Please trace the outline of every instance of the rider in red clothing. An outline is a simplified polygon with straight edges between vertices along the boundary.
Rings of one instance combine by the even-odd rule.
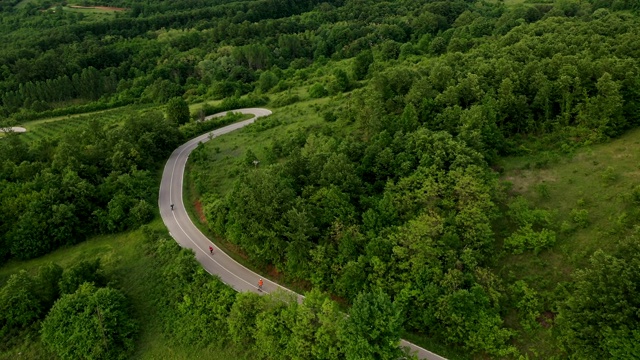
[[[213,247],[211,246],[209,246],[210,253],[213,254]]]
[[[258,290],[261,291],[262,291],[263,281],[262,279],[259,279],[258,284]]]

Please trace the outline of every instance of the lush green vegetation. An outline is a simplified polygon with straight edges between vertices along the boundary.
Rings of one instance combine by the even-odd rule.
[[[235,115],[209,122],[197,121],[214,112],[268,104],[275,114],[239,132],[197,148],[189,163],[190,201],[207,228],[254,266],[276,272],[285,280],[313,291],[304,304],[236,294],[198,268],[191,255],[157,232],[147,231],[143,262],[157,281],[142,287],[122,272],[131,267],[143,272],[130,255],[124,265],[107,264],[113,276],[100,277],[100,267],[90,262],[43,267],[42,274],[18,272],[3,286],[1,323],[7,357],[36,342],[33,354],[56,354],[60,357],[152,357],[169,346],[185,350],[176,357],[190,358],[189,346],[213,352],[226,346],[240,358],[395,358],[394,342],[404,327],[415,338],[442,343],[478,358],[626,358],[637,356],[638,331],[637,273],[638,178],[636,148],[624,134],[640,124],[640,20],[637,0],[483,1],[473,0],[369,1],[158,1],[143,3],[126,0],[84,3],[126,8],[108,15],[37,1],[1,1],[0,24],[0,125],[28,122],[26,135],[9,134],[0,139],[0,249],[9,269],[18,270],[17,260],[43,256],[61,247],[81,248],[86,237],[135,229],[155,217],[156,174],[167,155],[185,139],[242,118]],[[85,349],[105,327],[96,326],[95,309],[106,308],[121,327],[100,346]],[[67,317],[70,333],[86,330],[73,344],[52,332]],[[345,319],[323,292],[352,307]],[[166,346],[148,339],[159,334],[170,340]],[[371,324],[372,313],[383,314],[388,321]],[[213,99],[221,101],[196,107],[188,105]],[[58,121],[32,120],[58,116]]]

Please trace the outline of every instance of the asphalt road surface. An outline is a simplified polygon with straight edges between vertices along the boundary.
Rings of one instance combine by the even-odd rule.
[[[172,237],[183,247],[193,250],[196,258],[209,273],[217,276],[224,282],[232,287],[237,291],[248,291],[265,294],[279,290],[294,294],[300,302],[304,297],[286,288],[263,277],[263,287],[261,292],[258,288],[258,282],[261,276],[240,264],[223,252],[204,235],[193,223],[186,211],[183,200],[183,182],[185,166],[190,153],[197,147],[200,142],[205,142],[253,123],[257,118],[270,115],[270,110],[258,108],[232,110],[245,114],[254,114],[253,118],[229,125],[197,137],[180,146],[172,153],[165,166],[161,182],[159,197],[160,214]],[[416,354],[420,359],[437,360],[447,360],[442,357],[407,341],[402,340],[400,346],[409,348],[412,354]],[[207,120],[214,117],[224,116],[227,112],[207,116]],[[214,247],[214,255],[210,254],[209,247]],[[174,204],[173,211],[170,204]]]

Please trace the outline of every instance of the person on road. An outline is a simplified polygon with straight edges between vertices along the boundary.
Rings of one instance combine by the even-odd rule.
[[[174,210],[174,205],[173,202],[170,206],[172,211]]]
[[[262,291],[263,282],[264,281],[260,278],[258,282],[258,290],[261,291]]]
[[[209,249],[212,256],[213,254],[213,247],[211,246],[209,246]]]

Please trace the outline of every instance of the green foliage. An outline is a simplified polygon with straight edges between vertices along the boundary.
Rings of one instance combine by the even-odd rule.
[[[350,81],[347,74],[344,70],[340,69],[335,69],[332,77],[328,85],[328,90],[329,94],[334,95],[344,92],[349,90],[350,85]]]
[[[588,227],[590,223],[589,214],[589,213],[587,209],[572,209],[570,215],[572,221],[578,226],[582,228],[584,228]]]
[[[398,346],[402,321],[400,317],[400,313],[388,297],[379,289],[373,292],[360,294],[355,300],[349,312],[349,316],[344,323],[344,329],[340,335],[344,345],[346,359],[360,359],[364,358],[379,359],[392,359],[399,358],[402,354]]]
[[[520,326],[526,331],[532,331],[540,327],[540,325],[537,320],[541,313],[542,307],[542,303],[540,297],[535,290],[528,286],[526,282],[519,280],[514,283],[510,288],[512,300],[515,304],[515,308],[518,310],[520,319]]]
[[[20,271],[10,277],[7,282],[0,291],[0,335],[5,336],[12,330],[27,327],[36,320],[46,311],[37,293],[37,283],[28,275],[26,271]]]
[[[550,247],[554,245],[556,241],[556,235],[554,231],[544,228],[538,232],[533,230],[531,224],[526,224],[504,240],[504,245],[506,249],[511,251],[514,254],[520,254],[527,250],[533,250],[536,255],[542,250]]]
[[[100,265],[100,259],[98,258],[92,261],[82,260],[64,271],[59,282],[59,289],[62,294],[73,294],[83,283],[91,283],[98,288],[106,285],[106,279],[102,272]]]
[[[316,83],[310,87],[309,90],[309,96],[312,98],[320,98],[324,97],[328,95],[328,92],[324,86],[320,83]]]
[[[53,263],[49,263],[38,268],[38,272],[35,278],[36,292],[40,298],[44,309],[49,309],[59,297],[61,292],[59,283],[63,274],[63,268],[57,264]]]
[[[271,104],[275,107],[281,107],[293,104],[299,101],[300,99],[298,95],[297,95],[284,94],[277,97],[273,100]]]
[[[374,61],[373,54],[370,50],[366,50],[359,53],[355,58],[354,62],[352,66],[352,71],[356,80],[361,80],[365,78],[369,72],[369,68]]]
[[[638,185],[634,187],[631,192],[631,198],[634,203],[638,205],[640,205],[640,185]]]
[[[278,77],[272,72],[268,70],[267,70],[260,75],[258,83],[258,87],[262,93],[266,93],[274,87],[276,86],[279,81]]]
[[[188,122],[190,118],[190,115],[188,105],[185,100],[181,97],[174,97],[169,100],[167,104],[166,111],[166,120],[177,125],[182,125]]]
[[[119,291],[111,288],[96,288],[92,285],[85,283],[79,287],[77,291],[71,294],[66,294],[57,301],[43,322],[41,333],[43,343],[61,359],[91,358],[96,359],[124,359],[129,357],[134,345],[134,337],[138,326],[131,318],[128,302],[124,295]]]
[[[589,268],[575,272],[575,285],[569,297],[560,303],[558,316],[556,320],[560,334],[559,338],[572,358],[595,359],[606,357],[623,358],[637,356],[640,349],[637,342],[640,331],[638,313],[640,295],[638,293],[639,274],[636,270],[640,263],[640,249],[638,245],[637,233],[627,240],[616,254],[609,255],[599,250],[591,256]]]
[[[175,148],[182,138],[177,129],[164,119],[161,113],[153,111],[140,114],[125,112],[126,117],[119,120],[120,124],[101,124],[97,121],[89,121],[64,131],[57,138],[45,138],[28,146],[17,137],[14,143],[8,142],[2,149],[4,164],[1,171],[2,181],[6,186],[0,202],[5,209],[4,220],[0,233],[4,248],[10,250],[9,256],[23,259],[37,257],[61,246],[75,244],[96,233],[120,231],[138,226],[152,218],[153,212],[152,204],[156,185],[149,171],[158,167],[162,158]],[[17,157],[7,155],[18,150],[23,156]],[[52,124],[61,124],[66,120],[61,120]]]

